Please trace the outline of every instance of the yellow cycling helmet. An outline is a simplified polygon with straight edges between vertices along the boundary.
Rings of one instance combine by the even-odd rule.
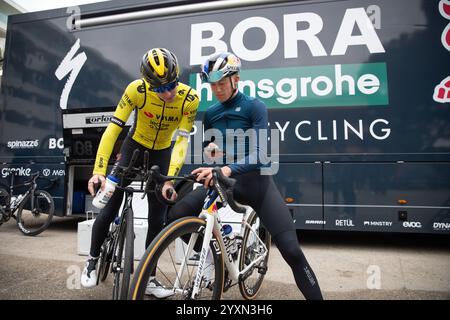
[[[143,78],[148,82],[151,88],[157,88],[178,81],[179,75],[179,71],[177,58],[174,53],[164,48],[154,48],[146,52],[143,57],[141,62],[141,66],[140,70]]]

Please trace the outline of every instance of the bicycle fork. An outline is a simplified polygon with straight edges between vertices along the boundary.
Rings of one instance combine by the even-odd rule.
[[[212,238],[212,234],[215,221],[214,216],[209,214],[202,217],[203,213],[199,216],[207,221],[206,226],[204,231],[204,235],[200,257],[198,264],[198,268],[194,282],[191,294],[191,298],[195,299],[199,291],[204,269],[205,267],[205,263],[209,248],[209,245]],[[180,288],[181,284],[180,277],[185,273],[183,272],[188,272],[187,267],[188,261],[190,257],[198,238],[198,233],[192,235],[189,241],[187,250],[185,254],[179,270],[177,274],[181,276],[179,277],[177,276],[174,286],[176,288]]]
[[[210,214],[206,214],[206,221],[207,221],[204,233],[204,237],[200,256],[198,268],[194,282],[194,284],[191,296],[192,300],[196,298],[200,289],[200,286],[203,275],[207,255],[210,248],[210,242],[212,238],[212,235],[215,222],[214,216]],[[195,241],[191,241],[194,239],[191,239],[189,246],[193,248]]]

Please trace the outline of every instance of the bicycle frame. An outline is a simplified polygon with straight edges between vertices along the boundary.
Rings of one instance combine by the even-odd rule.
[[[267,256],[268,250],[264,243],[248,223],[248,219],[253,210],[250,206],[244,206],[246,210],[241,222],[242,227],[240,231],[240,236],[242,240],[246,228],[249,228],[264,249],[264,253],[252,262],[243,270],[239,272],[239,258],[234,261],[225,244],[222,234],[222,223],[218,215],[217,203],[220,199],[219,195],[214,191],[210,190],[204,203],[203,209],[198,218],[206,220],[206,225],[198,267],[191,296],[194,300],[199,291],[205,265],[205,263],[213,233],[215,230],[219,244],[218,248],[225,248],[226,259],[224,259],[229,278],[233,281],[238,281],[241,276],[246,274],[253,266],[261,262]],[[195,234],[190,239],[185,257],[189,257],[191,254],[199,234]],[[182,274],[186,267],[188,258],[183,260],[178,274]],[[180,279],[177,277],[174,287],[180,287]],[[242,246],[237,251],[238,256],[240,258]]]
[[[11,183],[9,189],[10,194],[12,197],[14,189],[15,188],[26,186],[30,186],[27,191],[23,194],[20,195],[22,195],[22,199],[18,202],[14,203],[14,207],[11,207],[7,208],[10,213],[10,215],[13,215],[18,208],[22,202],[30,193],[33,195],[35,190],[36,190],[37,186],[36,180],[38,176],[34,177],[29,181],[22,184],[14,185],[14,175],[12,175],[11,178]],[[31,208],[34,208],[34,198],[32,195],[31,200]]]

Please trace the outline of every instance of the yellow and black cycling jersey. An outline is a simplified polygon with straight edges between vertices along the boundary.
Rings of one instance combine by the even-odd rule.
[[[158,97],[157,93],[150,91],[147,83],[142,78],[129,83],[119,103],[111,120],[101,139],[98,149],[93,174],[106,175],[108,162],[117,139],[133,110],[135,110],[133,124],[128,134],[133,140],[151,150],[161,150],[170,147],[174,135],[178,133],[171,157],[168,175],[177,175],[184,162],[188,145],[188,138],[195,119],[199,101],[196,91],[183,83],[178,84],[176,97],[173,102],[165,102]]]

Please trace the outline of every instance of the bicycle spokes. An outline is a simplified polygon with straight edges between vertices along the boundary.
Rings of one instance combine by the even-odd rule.
[[[46,191],[38,190],[33,194],[28,194],[20,204],[18,209],[18,213],[16,219],[20,230],[26,235],[37,235],[46,229],[49,225],[53,216],[54,208],[54,204],[50,194],[49,195]]]

